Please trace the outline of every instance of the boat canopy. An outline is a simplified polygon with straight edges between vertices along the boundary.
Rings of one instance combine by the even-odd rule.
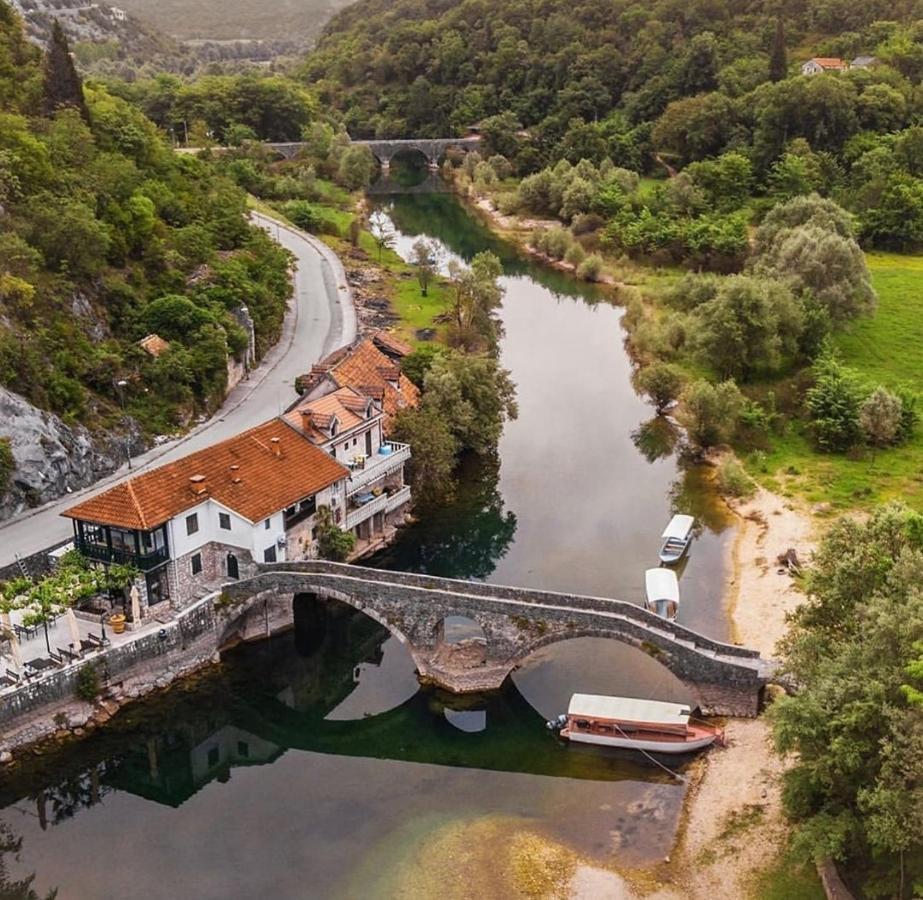
[[[657,567],[646,570],[645,575],[645,585],[648,602],[653,603],[666,600],[679,603],[679,589],[677,577],[674,571],[661,567]]]
[[[662,535],[662,539],[674,539],[682,541],[687,539],[692,529],[694,522],[694,517],[689,515],[681,514],[673,516]]]
[[[659,724],[670,726],[685,726],[688,722],[691,712],[688,705],[632,698],[582,694],[574,694],[569,702],[568,715],[584,717],[590,719],[603,719],[629,722]]]

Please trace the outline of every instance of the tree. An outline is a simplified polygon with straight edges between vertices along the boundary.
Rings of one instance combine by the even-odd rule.
[[[420,238],[412,244],[410,262],[415,268],[417,279],[424,297],[428,295],[428,286],[438,273],[438,266],[440,254],[439,244],[424,238]]]
[[[502,300],[503,290],[498,281],[503,269],[499,259],[492,252],[484,251],[475,256],[467,268],[453,260],[448,266],[453,292],[452,310],[453,328],[449,336],[451,342],[460,347],[470,350],[495,349],[500,330],[495,314]]]
[[[787,78],[788,70],[787,55],[784,22],[780,15],[776,21],[776,26],[770,55],[769,74],[771,82],[779,82]]]
[[[844,366],[835,355],[828,351],[818,359],[813,368],[814,386],[807,392],[806,403],[816,444],[819,449],[828,452],[839,452],[847,450],[859,443],[862,436],[859,418],[863,395],[862,388],[855,373]]]
[[[369,231],[378,249],[378,257],[380,262],[384,250],[393,248],[395,241],[395,235],[390,222],[386,215],[381,210],[377,210],[369,217]]]
[[[43,109],[46,116],[50,116],[60,109],[69,107],[77,110],[85,121],[89,121],[89,115],[83,93],[82,83],[74,65],[67,40],[59,21],[55,19],[52,25],[49,45],[45,56]]]
[[[714,385],[707,381],[700,379],[687,386],[681,397],[681,407],[679,418],[686,429],[689,439],[697,449],[704,450],[730,438],[736,429],[743,404],[743,398],[734,381],[727,381]]]
[[[357,144],[351,144],[341,155],[337,169],[337,180],[344,186],[351,190],[369,187],[377,167],[375,159],[367,145]]]
[[[832,322],[839,324],[874,309],[876,297],[862,250],[852,235],[852,224],[847,214],[833,202],[812,195],[808,197],[798,197],[773,209],[758,231],[748,267],[753,273],[786,282],[797,295],[813,298],[827,308]]]
[[[671,364],[660,362],[656,362],[641,369],[636,378],[638,387],[652,400],[658,413],[662,412],[669,404],[678,398],[683,384],[683,374],[679,368]]]
[[[421,389],[424,384],[426,375],[435,359],[450,352],[445,345],[433,342],[420,344],[416,349],[401,360],[401,371],[415,384]]]
[[[425,378],[422,408],[436,411],[446,423],[461,450],[470,450],[483,455],[495,448],[502,432],[503,423],[508,419],[515,419],[518,413],[515,398],[515,388],[508,371],[500,367],[496,359],[486,354],[464,355],[456,352],[435,358]]]
[[[411,445],[410,477],[415,500],[424,506],[446,501],[453,491],[453,473],[459,446],[447,420],[434,406],[425,403],[419,407],[401,410],[395,418],[394,434],[397,439]]]
[[[859,424],[868,443],[874,447],[883,447],[895,443],[899,437],[903,411],[901,398],[890,392],[884,386],[878,386],[863,402],[859,411]]]
[[[877,510],[863,523],[847,516],[835,522],[821,543],[805,581],[807,600],[791,614],[789,632],[781,647],[784,668],[800,690],[775,702],[768,711],[777,750],[792,760],[783,777],[783,802],[794,827],[793,850],[808,863],[830,856],[855,865],[856,877],[879,896],[908,897],[908,889],[923,877],[923,712],[911,702],[904,687],[916,659],[923,627],[923,606],[918,583],[923,569],[923,518],[901,506],[891,505]]]
[[[345,561],[356,545],[356,535],[342,529],[335,523],[332,512],[329,506],[319,506],[315,514],[315,522],[317,549],[320,558],[335,561]]]
[[[695,314],[698,326],[695,342],[705,363],[714,366],[721,376],[748,379],[761,372],[769,373],[777,371],[786,357],[796,350],[802,327],[802,311],[791,292],[785,285],[775,281],[744,276],[733,276],[722,283],[715,297],[697,307]]]

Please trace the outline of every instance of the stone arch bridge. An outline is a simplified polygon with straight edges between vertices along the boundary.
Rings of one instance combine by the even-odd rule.
[[[439,161],[449,149],[458,149],[466,151],[477,150],[480,139],[477,135],[463,138],[369,140],[354,140],[351,144],[367,146],[380,163],[383,171],[387,174],[392,159],[399,153],[415,152],[424,156],[431,170],[438,168]],[[293,159],[306,145],[300,141],[287,143],[266,143],[267,146],[285,159]]]
[[[689,688],[703,714],[749,716],[757,715],[762,688],[773,679],[776,663],[760,658],[757,651],[716,641],[625,601],[525,589],[317,561],[262,564],[253,577],[225,585],[223,592],[228,616],[220,638],[221,646],[267,634],[294,622],[293,595],[310,594],[345,602],[379,622],[409,648],[421,679],[459,693],[495,690],[524,659],[541,647],[570,638],[591,636],[616,639],[640,649],[663,664]],[[450,615],[470,618],[482,628],[485,638],[447,645],[444,636],[444,621]]]

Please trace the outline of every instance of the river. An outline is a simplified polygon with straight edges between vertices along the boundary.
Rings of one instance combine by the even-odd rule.
[[[79,744],[28,762],[14,779],[0,783],[0,880],[33,876],[40,895],[57,886],[60,898],[217,898],[503,896],[510,892],[502,868],[534,865],[536,839],[605,865],[635,866],[662,857],[671,846],[683,797],[683,784],[641,758],[561,745],[543,727],[576,690],[684,700],[684,689],[664,668],[641,652],[612,641],[579,638],[536,653],[496,695],[460,699],[418,687],[407,651],[376,624],[350,609],[317,606],[274,640],[231,652],[218,670],[120,713],[108,727]],[[375,199],[395,224],[398,252],[405,254],[420,233],[441,241],[444,262],[492,248],[504,264],[501,359],[518,386],[519,417],[506,425],[496,459],[465,461],[454,502],[411,525],[373,565],[642,601],[644,568],[655,564],[660,532],[674,510],[696,514],[700,530],[681,575],[680,622],[719,638],[728,636],[722,602],[722,561],[730,524],[697,468],[683,468],[670,450],[669,433],[632,389],[618,308],[596,289],[525,260],[445,194],[414,194]],[[458,619],[447,632],[453,640],[471,633],[471,623]],[[9,840],[22,840],[18,854],[10,853]]]

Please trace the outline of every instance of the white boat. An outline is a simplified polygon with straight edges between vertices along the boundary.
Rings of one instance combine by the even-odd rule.
[[[678,613],[680,599],[678,581],[675,572],[666,568],[659,567],[646,570],[645,575],[646,600],[645,607],[660,616],[669,620],[675,620]]]
[[[574,694],[571,698],[567,714],[559,719],[562,737],[570,741],[666,754],[680,754],[700,750],[716,742],[723,743],[723,733],[716,727],[702,723],[690,724],[691,711],[688,705],[641,699],[582,694]]]
[[[672,564],[678,562],[686,552],[691,542],[694,516],[679,514],[673,516],[662,535],[662,544],[659,557],[661,562],[665,564]]]

